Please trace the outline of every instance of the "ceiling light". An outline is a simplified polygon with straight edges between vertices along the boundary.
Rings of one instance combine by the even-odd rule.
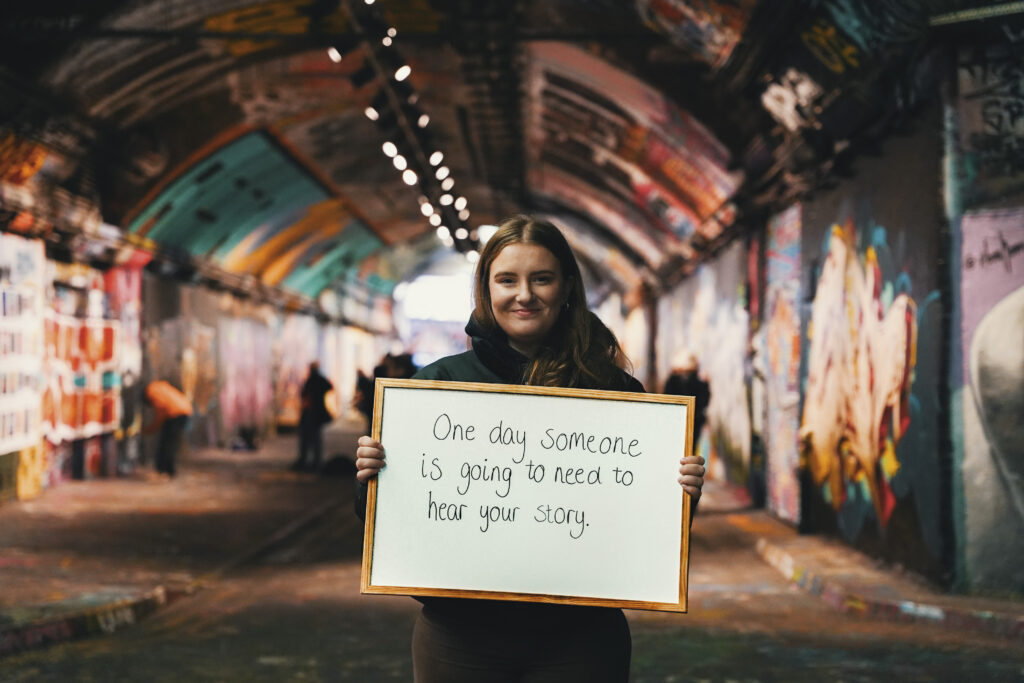
[[[374,1],[376,0],[364,0],[364,1],[366,5],[370,5],[374,4]]]
[[[447,166],[441,166],[436,171],[435,175],[438,180],[443,180],[449,175],[450,171]]]
[[[384,154],[390,158],[395,157],[398,153],[398,149],[394,142],[387,141],[383,143],[382,147]]]
[[[468,261],[475,264],[479,261],[480,254],[475,250],[469,250],[465,255]]]
[[[452,204],[453,198],[451,194],[445,192],[439,199],[439,203],[443,206],[447,206]]]
[[[454,208],[460,211],[466,208],[467,202],[466,198],[464,196],[460,196],[455,200],[454,204]]]
[[[336,47],[331,46],[327,51],[329,57],[333,62],[338,63],[342,61],[343,57]]]
[[[380,118],[380,114],[374,107],[368,106],[364,111],[366,117],[372,121],[376,121]]]
[[[455,235],[456,239],[463,240],[468,237],[468,232],[465,228],[461,227],[455,231]]]
[[[425,128],[429,124],[430,118],[427,114],[423,114],[418,118],[417,124],[419,128]]]
[[[468,209],[463,209],[465,210],[460,211],[458,215],[460,219],[460,220],[465,221],[469,219],[470,215],[470,213]]]
[[[429,222],[435,227],[441,225],[442,219],[439,213],[434,213],[429,216]]]
[[[397,170],[406,170],[408,163],[405,157],[399,154],[393,158],[393,163]]]
[[[441,185],[442,189],[446,191],[451,190],[455,183],[453,178],[447,177],[442,181]]]
[[[421,212],[425,217],[431,217],[434,213],[434,207],[428,202],[424,202],[426,203],[421,204],[420,208]]]
[[[437,228],[436,233],[439,238],[444,239],[450,236],[449,229],[445,226],[441,226]]]
[[[393,27],[389,27],[387,30],[387,35],[390,37],[394,38],[397,34],[397,29]]]
[[[403,173],[403,180],[406,184],[411,186],[416,184],[418,180],[418,177],[415,172],[410,169],[406,169]]]
[[[436,151],[431,154],[429,160],[430,166],[437,166],[443,161],[444,157],[444,153],[440,151]]]
[[[386,47],[390,47],[391,46],[393,41],[391,37],[385,36],[382,40],[382,44]]]
[[[397,69],[394,73],[394,79],[400,82],[405,80],[411,73],[411,67],[408,65],[403,65]]]

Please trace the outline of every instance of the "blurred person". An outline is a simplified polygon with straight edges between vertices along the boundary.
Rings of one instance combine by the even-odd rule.
[[[299,448],[297,460],[290,466],[293,471],[317,471],[321,464],[323,453],[323,443],[322,430],[324,425],[331,421],[332,417],[326,406],[326,396],[333,389],[333,385],[320,371],[318,361],[312,361],[300,393]]]
[[[153,420],[143,431],[144,435],[158,432],[155,464],[158,473],[169,478],[176,475],[176,458],[181,448],[183,435],[189,419],[193,413],[193,407],[185,394],[167,381],[159,380],[148,383],[144,393],[154,412]]]
[[[465,330],[472,340],[472,350],[440,359],[417,372],[414,379],[534,385],[643,392],[643,386],[622,367],[628,364],[613,333],[589,310],[577,261],[563,235],[552,224],[526,216],[517,216],[504,222],[482,250],[475,276],[475,308]],[[432,597],[418,598],[424,606],[413,631],[414,679],[419,683],[501,681],[620,683],[629,679],[631,636],[622,609],[569,605]],[[357,510],[365,517],[366,483],[385,465],[384,445],[369,436],[362,436],[357,451]],[[704,472],[702,457],[681,457],[677,480],[691,497],[691,506],[699,500]]]
[[[708,382],[701,378],[699,371],[699,364],[695,354],[687,349],[682,349],[676,353],[672,360],[671,370],[663,389],[664,394],[694,397],[694,426],[693,435],[695,452],[700,441],[701,435],[706,419],[707,408],[710,400],[710,388]]]

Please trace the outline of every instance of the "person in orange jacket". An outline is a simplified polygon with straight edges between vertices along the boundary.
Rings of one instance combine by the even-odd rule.
[[[186,395],[166,381],[159,380],[148,383],[145,391],[146,397],[154,411],[154,419],[143,432],[149,434],[159,431],[156,454],[156,468],[159,473],[172,477],[176,474],[175,461],[189,417],[193,415],[193,408]]]

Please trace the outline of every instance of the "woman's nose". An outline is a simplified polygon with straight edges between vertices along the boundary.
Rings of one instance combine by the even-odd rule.
[[[527,302],[533,299],[533,293],[529,283],[525,281],[519,288],[516,297],[518,302]]]

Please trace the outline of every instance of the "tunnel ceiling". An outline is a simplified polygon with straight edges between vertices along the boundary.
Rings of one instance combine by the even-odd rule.
[[[934,85],[930,19],[973,5],[950,0],[893,2],[712,0],[379,0],[367,6],[363,0],[162,0],[127,2],[44,0],[5,8],[0,85],[0,196],[6,228],[41,233],[74,245],[115,225],[128,241],[155,251],[167,268],[236,284],[292,291],[313,299],[329,290],[368,305],[450,248],[468,252],[477,247],[475,227],[523,210],[545,215],[563,228],[604,292],[631,294],[672,284],[770,210],[843,174],[855,153],[900,124]],[[410,180],[381,147],[393,141],[417,179]],[[412,74],[398,82],[393,75],[405,63]],[[442,165],[454,184],[446,199]]]

